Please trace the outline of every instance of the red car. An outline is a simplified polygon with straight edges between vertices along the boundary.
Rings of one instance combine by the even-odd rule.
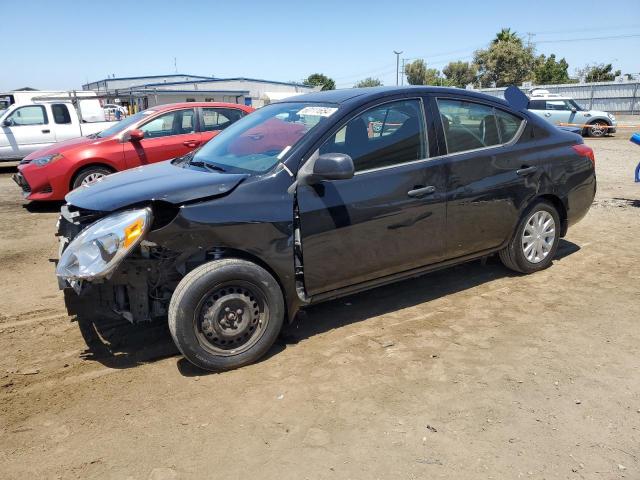
[[[251,112],[253,108],[238,104],[203,102],[191,102],[157,106],[135,114],[99,133],[58,143],[30,154],[23,159],[14,178],[28,200],[62,200],[69,191],[82,185],[90,183],[112,173],[185,155],[217,135],[220,131]]]

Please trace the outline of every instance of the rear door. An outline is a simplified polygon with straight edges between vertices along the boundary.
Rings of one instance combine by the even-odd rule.
[[[197,117],[193,108],[186,108],[162,113],[150,119],[138,128],[146,134],[141,141],[127,141],[124,146],[124,156],[127,168],[158,162],[182,156],[197,148],[201,143],[201,135],[197,130]]]
[[[200,110],[201,114],[200,119],[200,130],[202,143],[205,143],[244,116],[245,112],[239,109],[231,108],[209,107],[202,107]]]
[[[55,136],[57,142],[75,138],[80,136],[80,130],[77,121],[73,121],[75,117],[75,111],[73,117],[70,108],[74,108],[70,104],[61,103],[57,104],[51,104],[51,110]]]
[[[347,123],[337,127],[320,148],[319,153],[345,153],[353,157],[356,173],[352,179],[322,182],[316,186],[299,186],[297,195],[301,225],[305,287],[311,295],[326,292],[436,262],[442,258],[444,245],[445,213],[445,179],[443,161],[429,159],[426,126],[422,99],[414,98],[382,102],[356,114]]]
[[[492,249],[501,245],[511,236],[523,203],[537,191],[538,157],[535,149],[518,140],[527,125],[524,118],[491,105],[444,94],[433,100],[440,114],[439,145],[447,166],[447,234],[446,249],[448,258],[455,258]]]
[[[50,124],[49,113],[44,105],[27,105],[16,108],[6,119],[4,123],[1,127],[4,135],[0,136],[0,149],[4,158],[11,158],[20,159],[37,150],[55,143],[55,137]]]

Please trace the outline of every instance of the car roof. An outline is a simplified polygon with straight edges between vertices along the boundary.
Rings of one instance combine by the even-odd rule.
[[[382,87],[356,88],[321,91],[286,98],[283,102],[318,102],[338,104],[344,104],[353,102],[364,103],[368,101],[393,95],[402,94],[454,94],[458,96],[463,96],[475,99],[496,102],[508,106],[507,102],[497,97],[484,94],[476,91],[450,87],[418,86],[386,87]]]
[[[148,110],[157,111],[157,112],[189,107],[208,107],[229,108],[233,108],[240,109],[246,111],[253,111],[252,107],[241,104],[232,103],[224,102],[177,102],[179,103],[166,104],[158,105],[148,108]]]

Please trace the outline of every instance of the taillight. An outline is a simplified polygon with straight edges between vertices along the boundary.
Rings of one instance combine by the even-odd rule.
[[[577,154],[581,156],[586,157],[590,159],[595,169],[595,157],[594,152],[592,148],[584,144],[576,144],[578,145],[573,145],[572,147]]]

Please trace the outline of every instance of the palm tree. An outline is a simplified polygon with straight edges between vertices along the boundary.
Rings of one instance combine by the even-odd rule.
[[[496,36],[492,42],[492,44],[496,44],[500,42],[511,42],[522,43],[521,39],[515,31],[512,32],[510,28],[504,28],[496,34]]]

